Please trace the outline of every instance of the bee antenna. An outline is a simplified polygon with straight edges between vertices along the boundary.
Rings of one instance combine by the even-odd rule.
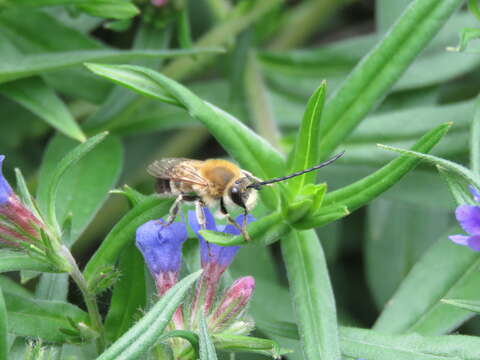
[[[265,181],[260,182],[256,182],[246,187],[249,188],[253,188],[257,190],[258,190],[263,186],[274,183],[279,182],[310,172],[317,170],[328,165],[332,163],[342,156],[344,155],[345,151],[341,152],[330,159],[315,166],[307,169],[296,172],[286,176],[272,179]]]

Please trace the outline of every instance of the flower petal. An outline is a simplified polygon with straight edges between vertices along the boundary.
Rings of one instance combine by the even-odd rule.
[[[476,251],[480,251],[480,235],[476,235],[468,238],[468,247],[473,250]]]
[[[471,235],[480,234],[480,207],[476,206],[466,205],[461,205],[457,207],[455,214],[457,219],[464,230]]]
[[[153,275],[157,277],[160,273],[167,272],[178,272],[181,266],[182,250],[182,246],[188,235],[185,224],[181,222],[176,222],[166,226],[162,220],[152,220],[144,224],[137,229],[136,236],[136,245],[143,255],[148,267]]]
[[[453,241],[455,243],[459,245],[468,246],[468,240],[470,236],[462,235],[451,235],[453,236],[449,236],[449,239]]]
[[[473,185],[469,185],[469,189],[476,202],[480,202],[480,193]]]
[[[4,155],[0,155],[0,205],[1,205],[7,202],[13,191],[9,184],[4,177],[2,172],[3,162],[5,158],[5,156]]]
[[[196,213],[194,210],[190,210],[189,212],[188,210],[188,222],[191,228],[197,236],[198,238],[199,236],[199,231],[202,230],[197,218]],[[204,213],[206,221],[206,229],[208,230],[217,231],[217,226],[216,228],[215,220],[213,215],[208,208],[204,207]]]

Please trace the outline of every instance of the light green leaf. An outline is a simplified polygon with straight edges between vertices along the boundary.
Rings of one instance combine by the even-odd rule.
[[[466,247],[455,244],[447,238],[450,235],[462,233],[461,229],[457,226],[444,233],[437,241],[414,266],[383,310],[373,329],[387,333],[401,333],[414,332],[424,335],[434,335],[447,333],[454,330],[471,316],[470,312],[443,303],[440,299],[467,299],[473,301],[480,300],[479,294],[477,290],[480,286],[480,278],[477,273],[480,265],[480,255]]]
[[[116,184],[121,172],[123,164],[123,145],[117,137],[109,136],[94,148],[74,165],[64,172],[57,188],[56,205],[56,213],[59,223],[64,225],[71,216],[71,227],[68,233],[63,225],[64,241],[70,246],[74,243],[90,222],[108,196],[110,191]],[[48,191],[52,183],[55,170],[64,157],[76,148],[76,142],[61,135],[57,135],[51,139],[44,153],[39,178],[39,185],[37,189],[37,199],[40,209],[45,213],[49,205]]]
[[[340,356],[340,348],[338,336],[335,301],[322,248],[314,230],[300,232],[292,231],[281,241],[282,253],[286,268],[298,323],[303,352],[305,359],[339,360]]]
[[[0,250],[0,272],[8,272],[13,271],[26,270],[46,272],[56,272],[56,270],[49,265],[43,262],[33,259],[29,256],[20,252],[13,251],[7,250]]]
[[[452,299],[442,299],[441,302],[450,305],[476,313],[480,313],[480,301],[478,300],[472,300]]]
[[[156,342],[168,324],[172,316],[185,297],[187,292],[200,275],[201,271],[191,274],[169,289],[143,318],[139,321],[126,333],[97,358],[97,360],[125,360],[136,359],[146,353]]]
[[[200,360],[217,360],[217,355],[209,334],[205,318],[202,314],[200,321],[199,344],[199,356]]]
[[[19,103],[31,111],[59,131],[72,138],[82,142],[87,139],[66,106],[53,90],[46,86],[44,82],[39,78],[29,78],[0,85],[0,93]]]
[[[472,121],[471,125],[470,134],[471,134],[470,139],[470,167],[474,174],[480,174],[480,97],[475,103],[475,114]]]
[[[0,83],[28,77],[46,72],[59,70],[91,61],[125,61],[136,57],[157,58],[162,57],[167,58],[179,56],[193,55],[201,53],[221,52],[221,49],[185,49],[181,50],[88,50],[59,52],[25,55],[21,56],[21,61],[17,58],[2,62],[0,65]]]
[[[63,157],[63,158],[55,167],[50,178],[50,181],[47,186],[46,194],[46,214],[49,224],[53,226],[60,234],[60,226],[57,220],[56,209],[57,197],[60,181],[65,173],[69,169],[74,165],[90,151],[102,141],[104,140],[108,133],[104,132],[90,138],[83,143],[79,145]]]
[[[321,158],[326,158],[372,109],[384,96],[410,65],[418,54],[435,35],[453,13],[463,2],[462,0],[445,0],[440,2],[436,0],[415,0],[407,9],[379,44],[360,62],[340,88],[328,102],[321,125],[321,138],[319,144]]]
[[[8,341],[8,317],[2,289],[0,287],[0,360],[8,360],[8,348],[9,350]]]
[[[226,334],[214,334],[213,337],[216,348],[221,350],[234,352],[254,353],[266,355],[276,359],[280,359],[282,355],[287,354],[291,351],[282,348],[274,340],[258,338],[251,336],[242,336],[225,333]]]

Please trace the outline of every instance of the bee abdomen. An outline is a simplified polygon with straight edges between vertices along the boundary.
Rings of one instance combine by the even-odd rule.
[[[171,194],[172,192],[172,190],[170,184],[170,180],[164,179],[157,179],[155,185],[155,191],[160,194],[167,195]]]

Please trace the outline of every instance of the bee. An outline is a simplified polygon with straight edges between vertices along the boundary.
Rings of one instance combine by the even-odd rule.
[[[330,159],[313,167],[284,176],[264,181],[229,161],[220,159],[196,160],[184,158],[165,158],[154,162],[148,166],[147,171],[150,175],[156,178],[155,191],[162,196],[176,198],[170,209],[167,224],[172,224],[179,212],[181,204],[185,202],[194,202],[197,220],[202,229],[206,229],[206,218],[204,212],[204,207],[218,207],[221,216],[226,217],[227,221],[238,229],[246,241],[251,241],[246,229],[246,221],[248,213],[252,211],[256,204],[258,191],[264,186],[268,186],[319,169],[332,163],[342,156],[345,152],[341,152]],[[240,208],[244,213],[243,222],[241,226],[232,218],[231,211],[236,208]]]

